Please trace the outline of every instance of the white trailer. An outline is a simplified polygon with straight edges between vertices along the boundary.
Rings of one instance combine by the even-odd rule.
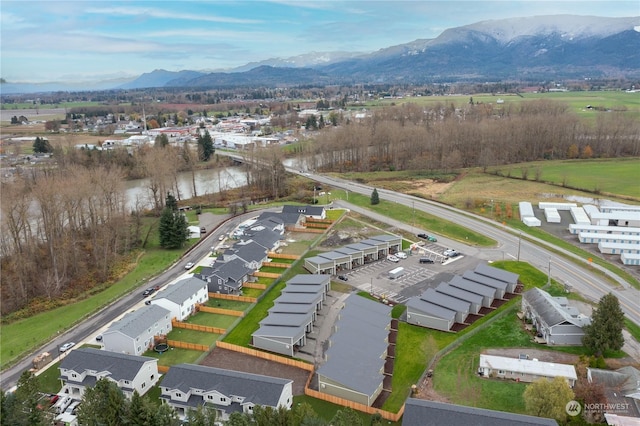
[[[604,254],[621,254],[625,253],[636,254],[640,254],[640,245],[638,244],[621,243],[609,242],[599,242],[598,247],[599,251]]]
[[[581,207],[572,207],[570,210],[574,223],[584,225],[590,225],[591,223],[589,216],[586,214],[585,210]]]
[[[404,268],[402,267],[398,267],[394,269],[393,268],[390,272],[389,270],[389,278],[391,279],[395,279],[403,275],[404,273]]]
[[[596,233],[584,232],[579,233],[579,241],[582,243],[589,243],[594,244],[603,242],[620,243],[632,244],[636,245],[640,245],[640,236],[636,235],[608,234]]]
[[[544,212],[547,223],[560,223],[561,221],[561,217],[558,211],[558,209],[549,207],[544,209]]]
[[[621,256],[621,260],[624,265],[640,265],[640,254],[632,253],[622,253]]]
[[[568,203],[548,202],[539,202],[538,208],[543,210],[548,208],[552,208],[557,210],[561,210],[568,211],[573,207],[577,207],[577,204],[573,203]]]
[[[640,227],[629,227],[613,226],[605,225],[607,226],[595,225],[589,225],[569,224],[569,232],[572,234],[577,235],[583,232],[603,234],[640,235]]]

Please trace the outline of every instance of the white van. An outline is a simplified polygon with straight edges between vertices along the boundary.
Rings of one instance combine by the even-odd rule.
[[[56,414],[60,414],[64,412],[69,406],[73,401],[71,397],[69,396],[61,396],[59,400],[55,403],[53,407],[54,411]]]

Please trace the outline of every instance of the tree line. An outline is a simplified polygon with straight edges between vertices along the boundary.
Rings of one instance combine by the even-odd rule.
[[[546,159],[562,159],[584,157],[603,157],[640,156],[640,120],[622,112],[600,113],[592,124],[580,120],[565,104],[544,100],[505,105],[471,104],[458,108],[443,103],[428,107],[412,104],[406,104],[374,111],[371,117],[320,133],[306,149],[303,155],[308,163],[317,170],[343,172],[352,171],[365,172],[385,170],[419,170],[423,169],[452,170],[469,167],[485,167]]]

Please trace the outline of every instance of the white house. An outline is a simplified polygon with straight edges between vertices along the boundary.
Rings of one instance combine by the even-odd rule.
[[[136,355],[140,355],[153,346],[155,336],[168,334],[172,330],[171,319],[171,312],[163,307],[154,305],[145,306],[132,312],[127,314],[119,320],[113,323],[103,334],[104,350],[121,353]]]
[[[189,410],[205,404],[215,409],[220,420],[227,420],[232,412],[252,413],[255,405],[277,408],[281,406],[290,409],[293,401],[292,380],[278,378],[223,369],[189,364],[179,364],[172,367],[164,377],[161,386],[161,399],[173,407],[181,419],[185,418]]]
[[[182,321],[195,312],[196,305],[204,303],[209,299],[207,283],[200,279],[193,277],[182,280],[157,293],[157,294],[150,304],[159,306],[170,311],[171,318],[175,318],[179,321]]]
[[[529,359],[513,358],[481,354],[478,371],[479,375],[485,377],[495,377],[525,382],[532,382],[542,378],[552,379],[556,377],[564,377],[572,388],[577,378],[575,367],[571,365],[538,361]]]
[[[142,396],[157,383],[159,376],[157,365],[158,360],[154,358],[123,354],[92,348],[79,348],[68,353],[60,363],[60,378],[63,384],[61,394],[66,394],[76,400],[81,400],[86,388],[94,386],[98,379],[105,378],[115,383],[129,399],[135,390]]]

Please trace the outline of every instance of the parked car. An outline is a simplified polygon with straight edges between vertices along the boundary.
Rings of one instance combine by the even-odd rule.
[[[185,265],[185,269],[188,270],[194,267],[195,265],[195,263],[193,262],[189,262]]]
[[[425,233],[424,233],[417,234],[418,237],[429,241],[432,242],[437,242],[437,238],[433,236],[431,236]]]
[[[59,351],[63,353],[69,350],[77,344],[74,342],[69,342],[67,343],[66,343],[61,346],[60,345]]]
[[[155,288],[149,288],[145,290],[143,290],[145,291],[141,294],[145,297],[150,295],[154,293],[156,290]]]
[[[219,241],[223,241],[225,238],[225,236],[224,235],[220,235],[218,238]]]
[[[103,340],[103,336],[101,335],[97,335],[95,339],[97,340],[95,341],[101,342]]]
[[[457,257],[459,254],[460,253],[455,250],[451,249],[448,249],[444,251],[444,256],[449,257]]]
[[[205,227],[201,227],[200,230],[201,233],[206,233],[207,231]]]
[[[348,277],[344,275],[340,275],[339,274],[338,279],[344,281],[348,281]]]
[[[404,252],[398,252],[394,254],[397,258],[402,259],[407,259],[407,254]]]
[[[388,255],[387,258],[387,260],[395,263],[399,262],[400,259],[394,255]]]
[[[433,260],[427,257],[423,257],[419,259],[419,263],[429,264],[433,264],[434,262]]]

